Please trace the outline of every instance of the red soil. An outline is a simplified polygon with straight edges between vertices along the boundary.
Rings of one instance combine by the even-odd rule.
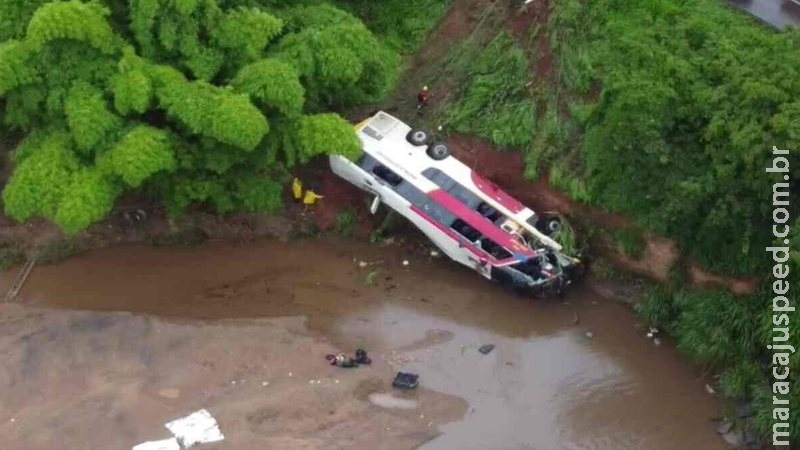
[[[542,176],[535,182],[531,182],[524,178],[525,163],[520,152],[498,150],[485,140],[472,136],[457,135],[450,138],[449,145],[455,156],[528,206],[537,211],[552,211],[569,216],[571,220],[581,225],[583,229],[598,227],[610,230],[615,230],[630,225],[632,221],[628,217],[572,201],[566,194],[551,187],[547,175]],[[645,237],[646,245],[642,258],[634,259],[626,256],[620,252],[610,238],[602,238],[594,242],[595,248],[608,257],[619,267],[663,282],[668,278],[671,268],[680,261],[680,249],[675,241],[647,233]],[[708,273],[694,263],[689,261],[688,266],[693,283],[698,286],[711,285],[721,286],[740,294],[753,292],[757,286],[757,278],[753,277],[741,279]]]

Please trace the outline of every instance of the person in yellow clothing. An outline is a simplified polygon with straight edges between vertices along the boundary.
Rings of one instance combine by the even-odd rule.
[[[303,187],[302,183],[298,178],[294,178],[292,185],[292,190],[294,198],[298,201],[302,198],[303,194]]]
[[[318,199],[320,199],[324,198],[323,196],[318,194],[311,190],[307,190],[304,195],[303,200],[304,205],[311,205],[315,204]]]

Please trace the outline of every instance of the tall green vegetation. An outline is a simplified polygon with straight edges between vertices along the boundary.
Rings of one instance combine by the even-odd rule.
[[[586,178],[593,202],[637,216],[645,227],[676,238],[687,253],[706,266],[731,273],[749,273],[763,266],[763,248],[770,242],[769,207],[773,180],[764,173],[772,147],[800,149],[800,35],[795,31],[781,35],[755,24],[747,17],[712,0],[594,1],[565,0],[555,3],[550,30],[550,43],[559,63],[557,85],[583,139],[579,148],[583,165],[576,173]],[[793,167],[800,167],[800,158],[793,151]],[[599,96],[591,95],[591,87],[599,87]],[[799,210],[794,201],[794,218]]]
[[[764,172],[773,147],[800,149],[800,31],[777,34],[714,0],[639,0],[620,2],[613,0],[564,0],[553,3],[547,34],[550,49],[533,44],[527,56],[507,33],[501,33],[485,48],[474,43],[454,51],[449,68],[461,73],[463,83],[443,112],[456,131],[480,134],[501,147],[516,147],[525,153],[531,179],[543,168],[549,168],[551,183],[577,199],[633,215],[644,228],[677,239],[686,253],[706,267],[732,274],[747,274],[763,267],[762,249],[770,242],[768,207],[773,181]],[[533,79],[530,70],[551,51],[554,79]],[[792,167],[800,167],[798,152],[792,152]],[[797,216],[799,202],[793,202],[793,217]],[[546,31],[533,28],[533,38]],[[793,183],[800,176],[795,169]]]
[[[374,33],[379,36],[386,45],[403,54],[411,53],[421,45],[428,32],[435,26],[444,15],[448,7],[454,0],[337,0],[337,3],[351,10],[357,17],[361,18]]]
[[[39,216],[53,221],[72,234],[107,216],[119,195],[132,190],[146,190],[162,197],[171,215],[180,214],[193,204],[208,204],[223,213],[238,210],[273,211],[281,207],[281,177],[285,167],[324,153],[338,153],[355,159],[361,150],[359,142],[348,122],[327,111],[381,98],[396,78],[398,57],[356,17],[323,1],[255,0],[150,0],[56,1],[0,0],[0,119],[3,132],[17,131],[26,135],[12,155],[16,168],[2,195],[7,214],[20,222]]]
[[[535,110],[531,95],[528,91],[528,60],[524,52],[507,32],[499,33],[485,49],[476,43],[469,42],[454,50],[450,60],[451,69],[457,72],[462,79],[460,91],[455,93],[454,101],[445,111],[445,117],[454,130],[463,133],[474,133],[491,140],[499,146],[506,147],[527,148],[532,140],[535,117]]]

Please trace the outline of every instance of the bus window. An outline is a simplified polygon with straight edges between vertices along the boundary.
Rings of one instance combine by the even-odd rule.
[[[503,217],[498,211],[486,202],[481,202],[477,208],[477,212],[481,214],[484,217],[493,222],[495,222],[499,219]]]
[[[387,167],[381,164],[377,164],[372,170],[373,173],[393,187],[399,185],[403,180],[401,177]]]
[[[422,173],[423,175],[443,190],[447,191],[451,195],[461,203],[474,210],[482,203],[481,199],[475,194],[439,169],[431,167],[426,169]]]
[[[481,241],[481,248],[495,258],[499,260],[503,260],[512,257],[512,254],[500,245],[488,238],[482,238]]]
[[[456,220],[455,216],[434,201],[429,199],[422,205],[421,209],[439,223],[445,226],[452,223]]]
[[[364,170],[370,173],[376,165],[381,164],[377,160],[367,153],[362,151],[362,154],[358,161],[358,165]]]
[[[467,239],[472,242],[478,241],[483,237],[481,233],[470,225],[461,219],[457,219],[452,223],[451,228],[463,236]]]

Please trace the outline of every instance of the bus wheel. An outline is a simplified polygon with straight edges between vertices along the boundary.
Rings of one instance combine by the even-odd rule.
[[[427,132],[423,130],[418,129],[416,130],[412,130],[408,133],[406,137],[407,141],[413,145],[418,146],[423,146],[427,144],[429,139],[429,136]]]
[[[559,218],[550,218],[545,222],[545,226],[546,234],[551,236],[556,235],[560,232],[562,228],[562,224]]]
[[[430,157],[435,160],[442,160],[446,158],[450,155],[450,151],[448,147],[444,144],[435,144],[430,146],[427,153]]]

